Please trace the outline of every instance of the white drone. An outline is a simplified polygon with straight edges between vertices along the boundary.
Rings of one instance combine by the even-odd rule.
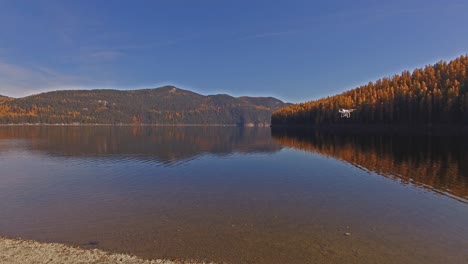
[[[337,111],[341,114],[341,118],[346,117],[346,118],[350,118],[351,112],[355,111],[357,109],[347,109],[341,108]]]

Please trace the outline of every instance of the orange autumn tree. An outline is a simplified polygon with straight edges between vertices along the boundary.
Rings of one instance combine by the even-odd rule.
[[[468,56],[464,55],[449,62],[441,61],[435,64],[416,69],[412,73],[404,70],[401,74],[388,78],[383,78],[340,94],[313,101],[286,106],[274,112],[272,116],[272,125],[304,124],[309,125],[323,125],[339,123],[372,124],[446,124],[468,125]],[[349,119],[341,119],[338,113],[339,108],[357,108]]]

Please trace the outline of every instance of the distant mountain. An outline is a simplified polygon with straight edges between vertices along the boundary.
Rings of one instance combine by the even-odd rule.
[[[17,123],[40,123],[53,124],[57,123],[110,124],[198,124],[247,125],[269,125],[272,112],[286,105],[280,100],[270,97],[234,97],[223,94],[205,96],[190,91],[177,88],[173,86],[165,86],[161,88],[137,90],[73,90],[49,92],[21,98],[0,99],[0,123],[6,124]]]
[[[433,65],[429,65],[423,68],[416,69],[412,72],[404,71],[399,75],[395,75],[390,78],[383,78],[343,93],[313,101],[286,106],[274,112],[272,119],[272,125],[312,125],[357,124],[361,125],[374,124],[396,124],[408,126],[423,125],[447,125],[468,126],[468,56],[461,56],[449,62],[441,61]],[[342,118],[338,112],[338,108],[351,108],[356,109],[349,118]]]

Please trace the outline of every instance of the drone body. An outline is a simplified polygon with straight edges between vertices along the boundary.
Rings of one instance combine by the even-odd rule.
[[[355,111],[357,109],[347,109],[341,108],[337,111],[341,114],[341,118],[346,117],[346,118],[350,118],[351,112]]]

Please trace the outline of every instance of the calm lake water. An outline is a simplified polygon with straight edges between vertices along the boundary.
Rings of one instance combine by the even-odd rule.
[[[118,252],[126,252],[146,258],[194,259],[233,263],[468,263],[468,140],[461,137],[366,135],[335,134],[313,131],[272,131],[268,128],[205,127],[47,127],[0,127],[0,235],[63,243]]]

